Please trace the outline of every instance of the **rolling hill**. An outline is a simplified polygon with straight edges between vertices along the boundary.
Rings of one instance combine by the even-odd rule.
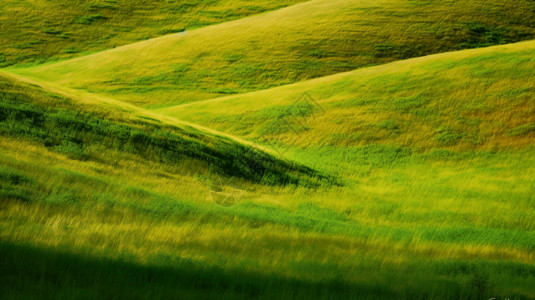
[[[0,71],[0,299],[9,299],[427,299],[535,299],[535,41],[519,41],[534,38],[535,1],[322,0],[304,1],[113,1],[6,1],[0,3],[0,52],[3,65],[15,65]],[[97,53],[69,53],[68,47]],[[40,41],[20,48],[21,41]]]
[[[0,67],[23,63],[39,64],[44,62],[75,57],[92,52],[104,50],[170,33],[178,33],[189,30],[283,7],[300,1],[279,1],[275,2],[262,0],[248,1],[224,0],[208,1],[158,1],[136,0],[80,0],[74,6],[71,0],[5,0],[0,3]]]
[[[67,86],[101,94],[146,107],[185,103],[219,96],[253,91],[351,70],[361,67],[406,58],[447,51],[500,44],[529,39],[534,36],[535,4],[527,0],[510,2],[496,1],[412,1],[390,0],[373,1],[359,0],[314,0],[271,12],[186,32],[185,34],[173,34],[58,63],[13,70],[18,73]]]
[[[280,160],[256,147],[251,143],[242,143],[239,139],[212,131],[206,131],[164,118],[159,119],[157,114],[143,115],[142,111],[129,112],[114,103],[90,101],[84,98],[66,93],[58,94],[47,88],[21,81],[5,73],[0,73],[0,100],[0,133],[13,142],[22,141],[42,147],[44,152],[56,152],[76,161],[92,161],[109,166],[120,164],[122,159],[133,156],[145,161],[177,169],[184,165],[195,166],[199,174],[215,173],[227,177],[235,177],[243,181],[253,180],[252,184],[298,184],[300,175],[313,176],[314,171],[306,167]],[[11,189],[7,188],[1,192],[2,197],[11,195]]]
[[[497,150],[521,148],[535,144],[535,60],[535,41],[470,50],[459,51],[400,61],[257,92],[213,99],[161,109],[158,112],[251,139],[268,141],[305,148],[324,145],[345,147],[372,144],[397,145],[427,150],[439,147],[457,150]],[[307,94],[313,98],[311,103],[302,98]]]
[[[531,124],[531,93],[503,92],[496,83],[506,80],[514,90],[531,90],[533,41],[510,45],[443,54],[393,63],[240,96],[205,101],[153,112],[113,99],[3,72],[2,79],[2,137],[0,148],[2,188],[1,233],[2,273],[11,275],[1,281],[8,297],[18,298],[38,292],[51,297],[89,295],[108,298],[118,296],[164,298],[182,296],[232,298],[350,298],[389,299],[393,297],[470,298],[492,295],[532,298],[533,274],[534,216],[533,203],[535,160]],[[417,125],[424,113],[470,108],[490,114],[495,122],[508,122],[498,137],[485,135],[481,147],[459,137],[457,145],[441,145],[439,140],[426,141],[409,126],[379,143],[363,142],[323,145],[316,128],[327,126],[321,122],[342,105],[347,105],[349,113],[359,117],[360,108],[378,123],[386,110],[392,120]],[[254,179],[254,166],[241,157],[253,145],[227,135],[204,131],[202,127],[174,119],[173,115],[187,116],[202,123],[211,118],[215,127],[266,143],[266,148],[285,146],[288,150],[283,154],[296,164],[263,153],[273,175]],[[255,132],[266,124],[262,124],[266,111],[282,119],[292,115],[318,121],[300,133],[310,144],[281,139],[276,131],[267,141],[230,124],[245,124]],[[427,102],[372,100],[385,97],[384,90],[410,98],[413,89],[421,89],[424,96],[427,86],[434,91],[458,90],[457,95],[469,95],[455,102],[448,93]],[[307,92],[315,96],[317,107],[294,102]],[[162,150],[162,138],[174,145],[180,160]],[[486,97],[484,103],[468,101],[472,89]],[[396,140],[396,134],[412,135],[419,143]],[[478,79],[456,87],[466,73]],[[454,121],[448,114],[437,120],[449,124]],[[487,77],[484,94],[477,83]],[[213,193],[223,196],[225,203],[214,200]],[[396,130],[386,122],[379,130]],[[222,115],[232,106],[237,115]],[[243,167],[230,167],[237,159]],[[491,71],[482,67],[492,62]],[[428,77],[437,79],[424,85]],[[495,150],[485,144],[499,145]],[[222,158],[214,162],[209,156]]]

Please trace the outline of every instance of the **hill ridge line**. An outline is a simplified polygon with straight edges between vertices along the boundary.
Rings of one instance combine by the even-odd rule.
[[[274,10],[267,11],[255,14],[237,19],[233,20],[196,28],[192,30],[184,30],[183,32],[166,34],[164,35],[123,45],[113,48],[111,48],[99,51],[86,55],[64,60],[54,61],[47,63],[35,65],[16,65],[10,66],[4,69],[5,70],[25,69],[28,68],[42,67],[54,65],[60,65],[64,63],[73,62],[90,57],[102,54],[102,53],[118,51],[124,50],[139,45],[146,44],[160,40],[168,39],[174,37],[175,37],[177,41],[184,37],[190,32],[194,32],[208,28],[213,27],[219,26],[235,22],[238,22],[247,19],[256,17],[260,15],[273,13],[292,8],[312,2],[317,0],[310,0],[284,7]]]
[[[230,139],[236,142],[247,146],[252,147],[270,154],[275,155],[275,151],[239,137],[194,123],[181,120],[177,118],[152,111],[115,99],[84,91],[61,86],[56,84],[16,74],[0,69],[0,74],[9,78],[30,84],[36,85],[47,91],[80,101],[88,103],[93,103],[97,102],[102,104],[106,104],[125,109],[132,113],[132,116],[143,117],[147,117],[158,120],[165,124],[174,126],[185,127],[189,127],[210,134],[221,137]]]
[[[221,102],[232,99],[239,96],[258,94],[278,89],[289,88],[289,87],[307,83],[319,82],[339,77],[343,77],[359,71],[363,71],[384,68],[389,68],[396,65],[408,63],[415,63],[424,61],[428,59],[433,59],[454,54],[474,54],[478,52],[486,52],[490,49],[496,48],[494,49],[504,48],[504,50],[509,50],[508,48],[525,44],[535,43],[535,40],[530,40],[518,42],[478,48],[458,50],[432,54],[400,60],[392,61],[392,62],[359,68],[348,71],[305,80],[284,85],[269,88],[255,91],[224,96],[191,102],[163,107],[150,110],[157,112],[164,111],[176,108],[177,109],[191,106],[200,105],[212,102]]]

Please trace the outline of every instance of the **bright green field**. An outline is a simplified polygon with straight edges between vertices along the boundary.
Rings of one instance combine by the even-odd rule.
[[[317,297],[388,299],[392,297],[453,298],[472,298],[481,295],[517,296],[523,299],[533,298],[535,227],[533,208],[535,149],[531,146],[517,151],[457,151],[437,150],[424,153],[413,147],[370,145],[358,147],[324,147],[305,150],[291,149],[287,156],[316,168],[317,174],[293,173],[303,181],[283,186],[276,181],[255,183],[237,178],[228,186],[220,186],[231,194],[237,185],[247,188],[237,205],[215,205],[212,196],[215,165],[191,154],[162,156],[158,143],[144,142],[138,148],[135,127],[151,136],[177,134],[172,128],[157,129],[155,124],[131,123],[112,111],[101,112],[93,107],[93,114],[78,114],[77,110],[92,110],[79,102],[4,78],[2,82],[2,140],[0,147],[2,185],[1,236],[3,294],[9,298],[33,297],[38,294],[53,298],[62,297],[139,297],[205,296],[218,297],[304,298]],[[120,132],[109,137],[99,131],[99,125],[113,132],[117,126],[134,126],[124,143],[114,142]],[[80,118],[100,118],[111,115],[116,121],[107,125],[105,119],[83,122],[92,125],[86,128],[68,117],[74,113]],[[339,185],[319,178],[328,175],[338,179]],[[44,120],[38,114],[45,109]],[[59,134],[59,146],[53,143]]]
[[[238,1],[79,1],[78,5],[48,1],[5,1],[0,6],[0,29],[24,22],[28,27],[7,36],[8,46],[23,36],[40,36],[40,24],[30,22],[46,4],[50,9],[42,20],[52,19],[62,31],[78,32],[79,38],[66,43],[50,38],[25,50],[4,46],[14,66],[0,71],[0,299],[496,299],[535,299],[535,41],[513,42],[533,37],[533,1],[334,1],[314,0],[249,17],[243,16],[300,2]],[[89,52],[163,34],[161,30],[172,29],[178,7],[185,27],[203,27],[56,63],[36,64],[34,49],[52,61],[69,57],[54,51],[72,43]],[[84,25],[67,21],[96,9],[109,15]],[[116,26],[132,27],[103,42],[94,37],[89,27],[97,31],[116,32]],[[70,8],[62,22],[51,7]],[[237,95],[215,98],[227,92]],[[241,18],[217,25],[201,26]],[[422,56],[452,50],[458,51]]]

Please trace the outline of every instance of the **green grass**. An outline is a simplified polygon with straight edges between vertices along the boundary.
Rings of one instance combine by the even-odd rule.
[[[532,1],[524,0],[504,3],[500,1],[410,1],[390,0],[372,1],[314,0],[260,15],[190,31],[183,35],[171,35],[121,47],[73,60],[18,70],[16,72],[68,86],[102,94],[135,104],[150,107],[183,103],[263,89],[395,60],[454,50],[507,43],[534,38],[535,7]]]
[[[230,1],[226,0],[204,1],[159,1],[137,0],[118,0],[78,1],[75,6],[68,0],[49,0],[29,1],[7,0],[0,3],[0,32],[0,67],[23,63],[35,64],[78,56],[92,52],[108,49],[162,35],[178,33],[204,26],[223,22],[279,8],[300,2],[289,0],[273,2],[264,0],[250,1]]]
[[[443,151],[419,155],[409,149],[373,146],[342,149],[330,147],[291,152],[295,159],[316,163],[316,168],[329,172],[347,170],[339,174],[354,183],[341,187],[321,190],[256,188],[239,205],[228,208],[215,205],[206,198],[209,186],[187,174],[187,169],[141,160],[127,154],[117,163],[108,160],[120,156],[106,151],[99,160],[77,161],[33,143],[5,138],[0,145],[2,178],[8,178],[8,184],[32,195],[26,199],[2,198],[2,271],[5,295],[17,298],[43,293],[49,297],[80,296],[83,292],[98,297],[127,296],[164,298],[174,295],[211,295],[222,297],[308,298],[313,290],[316,297],[387,299],[392,297],[455,298],[473,298],[478,292],[488,296],[512,296],[530,300],[533,281],[533,251],[535,243],[532,203],[533,186],[533,149],[502,153],[460,153]],[[40,266],[29,269],[39,273],[30,273],[22,266]]]
[[[237,1],[87,1],[77,5],[41,0],[2,2],[0,29],[8,28],[0,63],[34,63],[0,72],[0,299],[60,298],[205,299],[535,299],[535,162],[534,41],[452,52],[399,61],[239,95],[231,95],[424,54],[507,43],[533,36],[533,4],[528,1],[505,3],[497,1],[311,1],[275,11],[195,30],[191,29],[299,2]],[[171,35],[59,63],[34,65],[42,61],[66,58],[161,34]],[[107,40],[95,36],[117,31],[121,25],[132,27]],[[13,31],[15,24],[25,24],[21,31]],[[70,40],[68,32],[76,32],[77,38]],[[46,58],[36,61],[36,51]]]
[[[349,156],[339,149],[322,149],[300,154],[311,160],[353,168],[349,172],[361,172],[348,177],[359,182],[347,188],[311,192],[289,189],[274,193],[269,189],[253,191],[239,206],[228,208],[216,206],[204,197],[208,188],[179,169],[171,173],[168,166],[150,163],[134,164],[132,158],[116,165],[89,161],[77,162],[38,146],[8,139],[0,145],[5,177],[16,178],[21,189],[41,193],[21,202],[18,198],[2,199],[2,274],[10,274],[2,280],[4,295],[16,298],[41,294],[56,298],[66,294],[76,298],[85,293],[98,297],[130,296],[164,298],[176,295],[227,297],[306,298],[314,291],[314,297],[388,299],[392,297],[455,298],[472,298],[478,292],[488,296],[511,296],[532,299],[534,227],[531,205],[534,186],[530,178],[533,150],[516,153],[437,154],[420,156],[404,151],[376,148],[348,150]],[[280,200],[278,205],[263,203],[265,197]],[[477,283],[481,275],[486,284],[480,288]],[[377,191],[373,187],[389,188],[391,192]],[[171,188],[178,179],[183,188]],[[160,177],[159,172],[166,172],[172,178]],[[464,164],[468,172],[458,169],[459,163]],[[324,155],[333,150],[340,156]],[[485,199],[485,208],[480,207],[481,199]],[[508,185],[509,180],[519,185]]]
[[[54,94],[43,96],[44,91],[40,88],[28,86],[0,77],[0,134],[7,136],[38,142],[49,149],[67,155],[70,159],[83,160],[98,159],[98,151],[109,150],[133,154],[147,160],[174,165],[193,160],[198,164],[200,170],[206,169],[224,176],[236,177],[266,184],[299,184],[299,173],[322,177],[306,167],[282,161],[268,154],[228,140],[189,130],[140,121],[135,124],[118,123],[79,111],[73,110],[76,106],[72,100]],[[69,109],[49,107],[59,99],[61,101],[59,106],[69,107]],[[47,102],[48,106],[38,106],[35,102]],[[297,177],[286,172],[297,172]]]
[[[71,112],[87,127],[99,121],[108,130],[151,130],[166,119],[133,119],[102,105],[89,106],[80,99],[57,95],[38,87],[3,79],[2,94],[3,137],[0,143],[1,212],[2,272],[3,296],[8,298],[43,297],[79,297],[83,294],[98,298],[121,295],[134,298],[202,297],[208,295],[220,298],[339,298],[390,299],[394,297],[441,299],[506,297],[532,298],[535,227],[532,203],[535,186],[532,179],[535,151],[532,146],[498,151],[458,151],[412,147],[400,145],[311,146],[304,149],[288,145],[287,158],[341,180],[341,185],[324,184],[320,189],[297,185],[275,186],[235,180],[246,190],[236,206],[217,206],[210,197],[213,187],[209,170],[195,174],[202,162],[189,158],[178,163],[124,149],[102,139],[98,127],[89,131],[54,124],[52,116],[68,117]],[[83,160],[46,145],[46,141],[20,128],[43,128],[46,133],[67,137],[75,131],[89,136],[82,147],[100,147]],[[319,112],[311,107],[286,105],[260,108],[262,117],[277,113],[282,118],[296,113],[305,118]],[[14,119],[13,115],[26,115],[27,110],[43,117],[46,127],[35,125],[36,118]],[[392,106],[395,111],[404,111],[411,100]],[[170,135],[182,136],[179,129],[166,128]],[[391,121],[382,126],[396,130]],[[198,132],[192,139],[205,141]],[[19,271],[33,265],[31,273]],[[523,135],[511,137],[522,141]]]
[[[251,298],[270,299],[330,299],[334,298],[347,299],[387,299],[401,296],[398,292],[386,285],[367,286],[356,284],[352,285],[335,280],[313,283],[274,276],[260,276],[254,273],[238,271],[228,271],[202,266],[186,259],[177,258],[170,260],[165,257],[154,258],[153,262],[154,266],[140,266],[129,262],[127,258],[117,261],[97,259],[60,250],[52,251],[24,245],[18,246],[2,244],[0,250],[7,263],[1,266],[3,271],[12,275],[4,282],[10,285],[5,296],[9,299],[22,295],[33,297],[35,293],[27,292],[17,279],[33,278],[30,283],[44,297],[68,297],[113,298],[117,297],[140,298],[167,298],[182,297],[195,298],[216,297],[220,299],[247,299]],[[463,292],[456,286],[445,280],[441,284],[451,289],[448,293],[452,298],[459,297],[482,298],[486,293],[490,280],[489,272],[498,273],[533,275],[534,269],[509,262],[490,264],[479,261],[468,263],[453,260],[439,264],[431,265],[441,274],[461,273],[460,277],[466,277],[465,284],[470,287],[470,293]],[[422,296],[419,292],[407,287],[403,296],[407,297]],[[28,267],[27,273],[20,273],[21,267]],[[210,281],[200,281],[204,278],[210,278]],[[66,270],[62,274],[55,270]],[[428,298],[434,296],[429,293]]]
[[[527,124],[519,126],[509,130],[508,133],[508,135],[513,136],[526,135],[532,132],[535,132],[535,123],[530,123],[532,124]]]
[[[367,68],[277,88],[160,109],[158,112],[252,139],[279,148],[283,145],[291,145],[303,148],[320,145],[328,145],[341,147],[374,144],[416,147],[424,151],[439,147],[451,149],[478,149],[495,150],[517,148],[533,144],[534,136],[533,128],[535,105],[532,95],[535,90],[535,64],[532,59],[535,54],[535,42],[524,42],[515,44],[454,52],[396,62],[379,66]],[[307,102],[302,100],[306,92],[313,97]]]
[[[334,280],[329,282],[311,284],[305,281],[287,279],[274,276],[263,276],[252,273],[237,271],[227,271],[196,264],[190,260],[177,258],[171,263],[164,257],[154,258],[160,266],[140,266],[130,262],[91,258],[66,252],[45,250],[26,246],[4,245],[0,246],[0,252],[7,263],[2,265],[2,272],[12,274],[5,280],[6,298],[23,296],[33,297],[37,291],[44,297],[77,298],[81,297],[104,298],[127,297],[131,299],[142,298],[195,298],[214,297],[220,299],[247,299],[251,297],[297,299],[321,296],[325,298],[333,297],[353,299],[358,288]],[[28,283],[34,287],[34,292],[28,292],[18,279],[26,279],[28,275],[35,279]],[[30,273],[20,273],[21,267],[28,267]],[[61,275],[54,270],[68,270]],[[68,281],[57,281],[58,276]],[[379,292],[370,288],[370,293]],[[35,270],[46,270],[45,274]],[[209,282],[202,280],[209,278]],[[126,278],[123,274],[129,274]]]

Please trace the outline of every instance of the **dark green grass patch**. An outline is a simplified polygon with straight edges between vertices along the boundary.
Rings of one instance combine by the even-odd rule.
[[[107,19],[106,17],[101,14],[95,14],[86,16],[78,17],[76,20],[77,24],[90,25],[94,22],[99,20],[103,20]]]
[[[0,182],[2,182],[6,184],[16,185],[28,183],[32,183],[32,180],[25,175],[13,169],[4,166],[0,166]]]
[[[524,135],[535,132],[535,123],[531,123],[533,124],[527,124],[516,127],[512,129],[507,132],[507,135],[512,136],[517,136]]]
[[[442,127],[442,128],[437,129],[436,134],[434,139],[438,142],[440,146],[453,146],[457,144],[462,140],[465,135],[462,133],[460,133],[455,130],[450,128]]]
[[[150,264],[143,266],[130,261],[126,254],[122,259],[114,260],[104,257],[93,257],[86,255],[69,253],[60,249],[44,249],[27,245],[15,245],[4,242],[0,244],[0,288],[0,295],[4,299],[35,298],[92,298],[107,299],[118,298],[141,299],[163,299],[180,298],[199,299],[203,298],[232,299],[249,299],[253,298],[264,299],[360,299],[364,296],[376,299],[388,299],[396,293],[386,285],[378,286],[369,286],[361,284],[353,284],[337,279],[332,279],[321,282],[308,281],[282,277],[275,275],[264,275],[244,271],[228,270],[207,266],[201,263],[177,256],[173,257],[162,255],[149,258]]]
[[[468,36],[465,41],[459,44],[459,49],[464,49],[482,47],[487,47],[493,45],[510,43],[513,40],[518,36],[518,31],[507,28],[500,26],[497,27],[484,24],[477,22],[466,22],[462,27],[465,32]]]
[[[34,181],[32,180],[24,174],[14,169],[4,166],[0,166],[0,200],[4,200],[8,199],[25,201],[26,202],[31,200],[33,196],[32,187],[34,185]]]

